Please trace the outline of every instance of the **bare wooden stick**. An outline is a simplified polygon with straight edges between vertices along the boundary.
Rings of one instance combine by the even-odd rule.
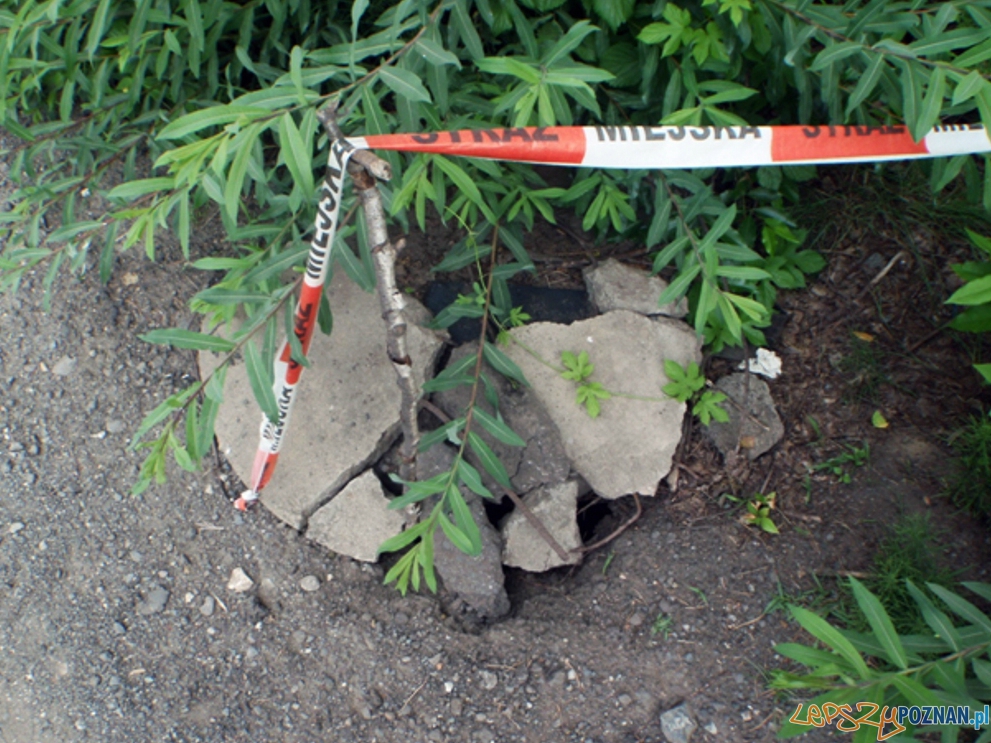
[[[376,274],[376,287],[387,331],[387,353],[396,372],[398,385],[401,391],[400,419],[402,433],[400,475],[406,481],[416,481],[416,453],[420,437],[417,421],[419,391],[408,349],[407,338],[406,300],[397,283],[395,269],[396,258],[405,245],[404,241],[393,242],[389,239],[384,209],[372,172],[388,173],[388,165],[370,153],[362,151],[360,161],[357,154],[347,166],[362,205]]]

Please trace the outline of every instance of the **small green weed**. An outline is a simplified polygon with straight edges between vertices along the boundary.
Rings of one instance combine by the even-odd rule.
[[[850,395],[853,399],[873,403],[878,402],[881,387],[889,381],[883,352],[875,342],[855,335],[851,340],[850,351],[838,364],[838,369],[851,377],[849,381]]]
[[[755,526],[770,534],[779,534],[778,526],[774,523],[771,513],[776,506],[776,491],[768,494],[756,493],[752,498],[746,501],[746,512],[740,517],[743,524]],[[744,499],[726,493],[727,500],[736,503],[743,503]]]
[[[948,494],[955,505],[991,519],[991,417],[985,415],[972,420],[957,433],[953,441],[953,446],[959,456],[958,475],[948,489]]]
[[[840,483],[851,483],[851,468],[858,468],[867,464],[870,459],[869,444],[865,441],[861,447],[844,445],[846,451],[814,466],[812,471],[827,471],[836,477]]]
[[[692,412],[707,427],[712,421],[725,422],[729,420],[728,414],[720,405],[728,398],[724,393],[712,390],[702,391],[706,385],[706,381],[697,363],[691,362],[686,368],[672,360],[665,360],[665,373],[672,381],[663,387],[664,393],[680,402],[694,401]]]
[[[955,581],[954,573],[940,564],[938,557],[941,545],[929,515],[924,512],[901,517],[892,526],[873,557],[871,576],[863,582],[879,599],[890,615],[897,630],[904,634],[919,634],[927,631],[927,626],[906,586],[906,579],[920,586],[932,583],[950,587]],[[865,617],[860,623],[865,629],[869,626]]]
[[[651,628],[651,634],[654,635],[660,634],[664,640],[667,640],[673,626],[673,618],[662,612],[658,614]]]
[[[615,551],[610,551],[607,556],[602,567],[601,571],[602,575],[606,575],[607,572],[616,555]]]
[[[789,605],[800,605],[820,615],[826,615],[838,599],[836,592],[827,588],[821,581],[817,575],[812,575],[816,587],[796,593],[790,593],[786,591],[782,583],[778,580],[775,594],[764,608],[764,614],[771,614],[781,610],[787,614]]]
[[[709,602],[707,597],[705,593],[701,588],[690,586],[688,586],[689,590],[693,592],[697,596],[698,596],[704,606],[707,607],[709,606]]]
[[[600,400],[610,399],[612,395],[601,383],[588,381],[595,368],[589,361],[589,357],[586,351],[579,352],[578,356],[568,351],[563,351],[560,359],[566,371],[560,373],[563,378],[577,383],[576,400],[579,406],[584,405],[589,416],[594,419],[601,413]]]

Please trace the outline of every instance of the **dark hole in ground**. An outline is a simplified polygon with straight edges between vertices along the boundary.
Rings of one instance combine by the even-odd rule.
[[[510,284],[509,289],[512,306],[521,307],[530,317],[530,322],[552,322],[569,324],[577,320],[586,319],[596,314],[585,290],[536,287],[514,284]],[[428,285],[424,299],[424,303],[434,316],[457,299],[459,295],[472,296],[475,291],[468,282],[445,282],[435,281]],[[457,345],[476,340],[480,332],[480,321],[476,319],[461,319],[448,328],[453,343]]]
[[[505,517],[514,510],[514,506],[508,495],[499,500],[484,500],[483,505],[489,522],[496,528]]]
[[[612,522],[614,514],[610,501],[600,498],[592,492],[578,499],[577,520],[582,541],[588,543],[597,536],[603,536],[598,534],[600,524],[605,521]]]

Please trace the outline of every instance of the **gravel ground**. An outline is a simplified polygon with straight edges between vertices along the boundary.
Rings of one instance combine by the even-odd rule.
[[[382,569],[328,554],[260,509],[244,516],[230,506],[229,470],[217,456],[197,475],[171,468],[168,483],[131,497],[141,458],[125,448],[145,412],[188,383],[196,368],[192,353],[149,346],[136,338],[150,328],[193,325],[186,303],[204,279],[185,267],[174,246],[164,244],[158,264],[131,253],[121,256],[108,286],[93,275],[58,279],[51,312],[42,312],[42,275],[29,275],[17,295],[0,297],[0,743],[176,741],[370,741],[643,743],[663,740],[659,713],[685,702],[698,725],[693,741],[768,741],[795,704],[766,692],[763,670],[780,664],[771,647],[775,642],[807,640],[782,612],[763,613],[779,590],[806,590],[813,572],[864,568],[881,529],[877,516],[921,505],[924,496],[878,471],[858,473],[855,487],[817,484],[814,513],[772,538],[742,525],[701,495],[698,471],[673,499],[646,500],[642,518],[607,548],[588,557],[582,567],[535,576],[509,570],[507,583],[514,612],[495,626],[466,627],[448,603],[429,595],[402,597],[382,583]],[[952,557],[958,564],[989,565],[987,535],[971,526],[956,527],[948,510],[938,504],[932,509],[959,537]],[[630,515],[621,504],[598,525],[599,537]],[[209,226],[200,229],[197,255],[216,249]],[[251,581],[246,591],[231,590],[231,574],[240,569]],[[800,429],[801,411],[795,409],[789,432]]]

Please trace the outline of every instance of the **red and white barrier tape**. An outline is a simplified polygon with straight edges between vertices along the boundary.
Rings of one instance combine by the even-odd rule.
[[[481,129],[414,134],[376,135],[349,139],[354,148],[421,152],[523,162],[612,169],[643,169],[764,166],[769,165],[851,163],[971,154],[991,151],[991,141],[981,124],[938,126],[916,144],[905,126],[710,126],[556,127]]]
[[[332,260],[332,248],[336,232],[347,162],[355,149],[347,140],[334,140],[331,145],[326,177],[321,186],[321,195],[315,222],[315,233],[311,244],[299,299],[295,312],[293,333],[301,344],[303,355],[307,355],[317,320],[321,297],[328,269]],[[288,423],[296,388],[302,372],[302,365],[291,358],[291,348],[287,338],[276,358],[274,366],[274,389],[279,415],[279,420],[272,422],[263,414],[258,448],[253,465],[249,487],[235,502],[235,507],[243,511],[258,498],[259,492],[268,484],[274,471]]]
[[[313,334],[336,231],[347,161],[355,149],[374,149],[429,153],[531,163],[613,169],[666,169],[716,167],[742,167],[797,164],[834,164],[923,158],[991,152],[991,140],[981,124],[960,124],[936,127],[916,144],[905,126],[782,126],[760,127],[736,126],[530,127],[466,130],[416,134],[373,135],[332,141],[331,149],[303,284],[295,314],[294,331],[306,355]],[[250,486],[234,504],[244,511],[272,478],[287,425],[302,366],[291,358],[291,349],[287,340],[275,361],[274,389],[280,417],[275,423],[263,416],[259,446],[252,470]]]

